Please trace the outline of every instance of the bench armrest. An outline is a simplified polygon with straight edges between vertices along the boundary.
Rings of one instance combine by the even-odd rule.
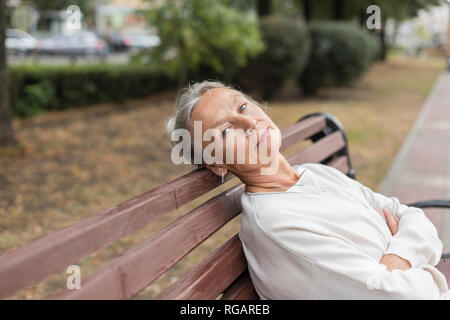
[[[450,200],[426,200],[428,201],[423,201],[407,204],[407,206],[410,206],[420,208],[432,208],[430,207],[439,208],[450,208]]]
[[[346,134],[343,125],[336,117],[331,114],[324,112],[314,112],[316,113],[311,113],[304,116],[296,122],[300,122],[309,118],[314,117],[321,116],[325,117],[326,121],[326,125],[323,131],[317,133],[310,137],[311,141],[314,143],[324,137],[334,132],[339,131],[342,135],[345,142],[345,147],[336,154],[342,156],[346,156],[349,170],[347,174],[349,177],[356,180],[354,168],[353,170],[350,160],[350,155],[348,147],[348,142]],[[325,164],[332,159],[328,158],[321,162]]]

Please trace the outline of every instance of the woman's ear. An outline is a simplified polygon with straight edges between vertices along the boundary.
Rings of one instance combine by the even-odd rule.
[[[206,167],[213,172],[218,176],[222,176],[222,172],[224,176],[225,175],[227,174],[227,170],[228,169],[206,164]]]

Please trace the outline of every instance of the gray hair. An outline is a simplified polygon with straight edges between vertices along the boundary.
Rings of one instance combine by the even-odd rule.
[[[200,100],[203,94],[209,90],[216,88],[226,88],[233,89],[220,82],[216,81],[202,81],[204,82],[195,83],[184,88],[180,90],[177,96],[176,103],[176,110],[172,115],[167,121],[166,126],[169,136],[171,136],[172,132],[180,128],[189,130],[190,121],[190,117],[193,110]]]
[[[266,110],[268,106],[258,103],[246,94],[238,90],[219,81],[212,81],[206,80],[204,81],[195,83],[184,88],[179,91],[176,100],[176,108],[173,114],[166,120],[166,129],[170,138],[173,132],[177,129],[185,129],[189,130],[190,124],[190,119],[192,112],[201,99],[203,94],[209,90],[217,88],[226,88],[238,92],[251,102]],[[194,151],[191,145],[192,152],[190,161],[194,163]],[[171,141],[174,146],[178,141]],[[204,165],[198,165],[201,167]]]

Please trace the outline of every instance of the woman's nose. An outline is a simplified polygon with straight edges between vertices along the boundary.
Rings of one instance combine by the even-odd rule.
[[[242,128],[246,133],[247,134],[252,134],[256,129],[257,120],[255,119],[250,118],[246,116],[241,116],[243,117],[240,117],[239,121]]]

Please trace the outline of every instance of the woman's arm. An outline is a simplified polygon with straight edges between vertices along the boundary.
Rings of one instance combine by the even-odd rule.
[[[374,209],[387,209],[398,221],[397,231],[390,240],[386,254],[395,254],[409,261],[412,267],[416,267],[427,264],[434,266],[439,262],[442,252],[443,245],[439,237],[436,229],[421,209],[413,207],[409,207],[399,202],[398,198],[394,197],[387,197],[381,194],[374,192],[360,183],[355,181],[356,186],[358,187]]]
[[[386,254],[381,257],[380,263],[386,266],[388,271],[391,271],[396,269],[403,270],[403,271],[411,268],[411,264],[408,260],[404,259],[399,256],[395,254]],[[392,235],[395,236],[398,231],[399,218],[395,217],[388,209],[377,210],[381,216],[385,218]]]
[[[275,278],[279,287],[297,287],[301,290],[305,289],[304,277],[297,275],[304,270],[305,259],[313,262],[312,273],[309,277],[310,283],[306,285],[311,299],[444,299],[450,299],[446,279],[437,269],[429,265],[402,270],[395,268],[391,271],[383,264],[353,246],[351,242],[313,232],[304,231],[299,228],[285,226],[287,227],[277,228],[268,233],[268,237],[279,246],[285,257],[279,257],[271,262],[274,269],[282,270],[291,270],[288,272],[268,274],[272,282]],[[293,296],[288,299],[296,299],[295,290]],[[286,269],[286,264],[290,266]]]
[[[410,262],[412,267],[416,267],[428,264],[434,266],[438,263],[441,257],[443,246],[436,229],[421,209],[414,207],[410,207],[400,203],[397,197],[388,197],[373,191],[359,182],[350,178],[336,168],[330,166],[322,165],[320,166],[334,176],[338,177],[348,185],[356,188],[375,210],[387,209],[399,220],[398,227],[398,231],[390,240],[386,254],[397,255]]]

